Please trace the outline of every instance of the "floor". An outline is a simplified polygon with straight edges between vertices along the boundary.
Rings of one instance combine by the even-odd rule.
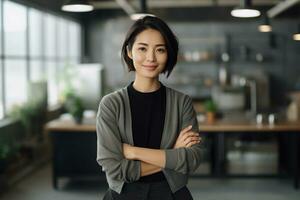
[[[195,200],[254,200],[252,199],[259,200],[287,200],[285,199],[294,200],[299,199],[300,193],[300,189],[296,190],[293,188],[291,180],[285,179],[283,180],[274,178],[264,179],[223,179],[197,178],[190,178],[188,186]],[[1,200],[51,200],[55,199],[60,200],[101,200],[107,187],[105,180],[91,181],[69,181],[66,179],[60,181],[61,190],[54,190],[51,185],[51,164],[47,164],[42,167],[16,184],[0,197]]]

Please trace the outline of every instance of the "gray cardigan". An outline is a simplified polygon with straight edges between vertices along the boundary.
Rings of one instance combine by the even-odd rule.
[[[130,104],[127,89],[124,88],[103,97],[100,103],[97,115],[97,162],[102,166],[102,170],[106,173],[106,177],[110,188],[116,192],[121,193],[124,182],[133,182],[139,180],[141,172],[140,160],[128,160],[124,158],[122,151],[122,143],[127,143],[134,146],[133,141]],[[184,148],[172,149],[181,130],[189,125],[193,126],[193,131],[198,132],[198,126],[195,112],[193,108],[191,98],[184,94],[167,87],[166,88],[166,111],[164,128],[161,143],[161,149],[165,149],[166,155],[166,163],[163,172],[173,193],[186,185],[188,178],[188,174],[196,170],[203,158],[203,144],[200,143],[188,148]]]

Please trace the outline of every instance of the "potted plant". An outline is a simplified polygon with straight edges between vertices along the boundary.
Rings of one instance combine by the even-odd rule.
[[[60,102],[64,105],[64,109],[70,114],[71,114],[74,120],[78,124],[82,122],[84,107],[81,98],[77,95],[76,90],[74,86],[76,81],[76,70],[73,69],[76,67],[69,64],[66,64],[60,74],[59,78],[62,89],[60,93]]]
[[[84,109],[82,102],[82,101],[78,96],[73,93],[69,93],[66,95],[65,104],[65,109],[66,109],[68,113],[70,113],[74,119],[77,124],[78,122],[78,124],[82,122],[83,115]]]
[[[37,109],[34,104],[30,103],[26,103],[21,105],[16,105],[10,110],[9,115],[11,117],[16,120],[20,120],[20,121],[25,128],[27,132],[30,131],[31,125],[31,118],[37,113]]]
[[[206,117],[207,123],[213,123],[215,121],[217,108],[216,104],[210,99],[204,102],[206,103],[204,104],[206,113]]]

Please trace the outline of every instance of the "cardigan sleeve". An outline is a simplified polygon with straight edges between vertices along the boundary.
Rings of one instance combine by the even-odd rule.
[[[140,167],[140,161],[124,159],[126,158],[123,155],[123,150],[120,133],[116,117],[116,108],[109,97],[110,96],[105,96],[101,101],[98,109],[96,126],[97,134],[97,162],[102,166],[102,170],[105,171],[106,175],[115,180],[127,182],[132,182],[138,180],[140,177],[141,170]]]
[[[166,163],[165,168],[173,170],[184,174],[188,174],[193,172],[198,168],[204,157],[204,150],[205,150],[203,142],[204,142],[203,138],[202,137],[202,141],[199,143],[187,148],[169,149],[166,150]],[[190,125],[192,125],[192,129],[193,131],[198,133],[199,132],[197,119],[196,117],[196,113],[193,107],[191,98],[187,96],[185,96],[183,105],[182,120],[182,125],[181,130],[186,127]]]

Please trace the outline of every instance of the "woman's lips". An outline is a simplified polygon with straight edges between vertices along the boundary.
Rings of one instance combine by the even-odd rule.
[[[147,69],[152,70],[156,69],[158,66],[159,65],[143,65],[143,67]]]

